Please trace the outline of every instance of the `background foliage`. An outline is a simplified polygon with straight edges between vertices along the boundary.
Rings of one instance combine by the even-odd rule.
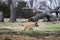
[[[34,15],[35,14],[33,14],[31,9],[23,9],[21,8],[26,7],[26,2],[22,1],[19,1],[17,7],[14,9],[16,9],[16,13],[18,18],[28,18]],[[10,16],[10,10],[9,5],[8,5],[3,2],[4,3],[0,3],[0,11],[4,12],[3,13],[5,18],[9,18]]]

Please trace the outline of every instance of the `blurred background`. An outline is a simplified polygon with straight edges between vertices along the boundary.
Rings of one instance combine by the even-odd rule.
[[[16,14],[16,17],[19,18],[29,18],[37,14],[35,13],[36,11],[36,10],[40,9],[46,12],[47,11],[51,10],[49,9],[54,9],[55,7],[60,6],[60,0],[0,0],[0,11],[2,11],[4,16],[4,18],[9,18],[10,17],[10,13],[13,11],[9,11],[14,9]],[[54,13],[51,15],[55,15],[56,16]],[[10,5],[11,3],[12,5],[13,6]],[[26,9],[21,9],[24,8]],[[13,7],[13,8],[12,9],[12,7]],[[60,15],[59,14],[59,16],[60,16]]]

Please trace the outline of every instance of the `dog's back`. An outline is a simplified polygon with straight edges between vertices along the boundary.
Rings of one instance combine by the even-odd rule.
[[[30,22],[24,25],[24,30],[29,29],[29,30],[32,29],[32,31],[35,26],[35,22]]]

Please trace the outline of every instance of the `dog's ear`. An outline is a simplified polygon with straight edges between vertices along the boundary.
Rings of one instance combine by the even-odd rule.
[[[37,21],[36,23],[35,21],[35,26],[38,27]]]

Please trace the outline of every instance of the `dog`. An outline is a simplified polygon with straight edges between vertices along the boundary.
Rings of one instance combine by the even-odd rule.
[[[32,19],[34,18],[30,18],[29,17],[28,22],[35,22],[35,26],[37,27],[38,26],[37,22],[39,21],[37,20]]]
[[[25,32],[28,28],[28,30],[33,30],[34,27],[36,27],[36,22],[30,22],[29,23],[22,25],[24,26],[24,30]]]

